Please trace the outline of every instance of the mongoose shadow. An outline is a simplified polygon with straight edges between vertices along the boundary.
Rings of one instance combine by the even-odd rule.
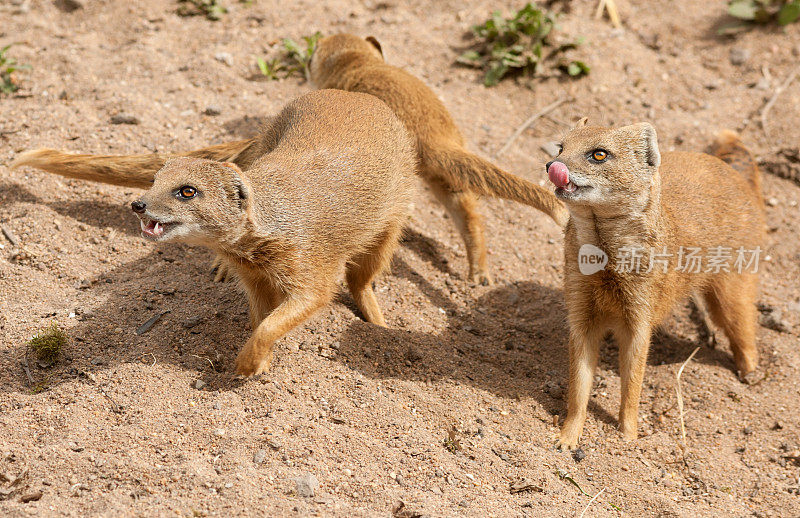
[[[161,364],[166,363],[185,369],[198,371],[198,375],[211,381],[222,376],[232,387],[233,362],[244,338],[249,332],[246,298],[233,283],[215,283],[207,267],[213,255],[210,251],[181,244],[168,243],[139,259],[129,262],[89,280],[88,286],[75,294],[76,325],[66,325],[69,342],[58,361],[50,368],[40,368],[32,357],[27,361],[35,383],[48,387],[95,372],[110,370],[127,363]],[[19,363],[26,355],[26,343],[18,343],[11,348],[6,365],[0,366],[3,380],[0,384],[0,391],[28,391],[33,388]],[[135,331],[156,315],[163,315],[145,332],[137,335]],[[72,285],[75,279],[64,279],[65,283]]]
[[[451,269],[448,261],[442,252],[444,246],[438,241],[423,234],[416,230],[406,228],[401,241],[401,246],[412,251],[419,257],[425,260],[440,272],[453,276],[457,276],[456,272]]]
[[[51,368],[41,369],[31,358],[28,364],[35,382],[50,386],[129,363],[168,364],[193,372],[212,390],[231,390],[247,382],[233,379],[233,363],[243,338],[249,333],[246,298],[233,283],[215,283],[207,267],[213,256],[212,251],[183,244],[165,243],[148,255],[120,266],[90,280],[89,286],[76,296],[77,324],[68,328],[70,342],[60,360]],[[391,276],[411,282],[433,306],[444,309],[447,320],[446,329],[437,333],[409,331],[401,321],[414,319],[407,310],[400,314],[387,312],[390,328],[381,328],[356,319],[336,338],[340,343],[338,361],[370,377],[423,381],[447,379],[484,389],[502,397],[533,397],[548,413],[564,415],[565,402],[549,396],[544,387],[550,382],[558,383],[566,377],[567,361],[563,346],[568,337],[563,296],[560,290],[529,281],[500,286],[470,303],[467,311],[456,306],[445,289],[435,286],[397,255],[393,263]],[[698,343],[667,332],[656,337],[649,364],[682,363]],[[28,391],[32,388],[18,362],[25,357],[25,343],[19,343],[9,353],[0,391]],[[727,350],[703,348],[695,361],[734,366]],[[335,304],[345,306],[361,318],[351,296],[341,289]],[[591,406],[593,416],[613,425],[617,419],[595,404]],[[616,347],[611,344],[601,355],[616,370]],[[168,311],[147,331],[138,336],[135,331],[153,317]],[[290,361],[294,352],[282,350],[279,361]],[[308,326],[320,326],[320,314],[308,322]],[[438,243],[424,235],[425,242]],[[285,340],[278,345],[285,350]]]
[[[0,189],[0,205],[7,206],[16,203],[29,203],[47,206],[62,216],[71,218],[87,225],[101,229],[109,227],[123,233],[131,235],[140,235],[135,221],[130,216],[130,208],[124,195],[120,194],[119,203],[109,203],[96,200],[79,200],[75,201],[51,200],[37,196],[24,186],[17,183],[3,183]]]
[[[566,311],[562,291],[534,282],[517,282],[496,288],[473,302],[466,311],[460,310],[443,290],[433,285],[397,256],[392,267],[392,275],[411,281],[433,305],[443,309],[448,318],[446,328],[438,333],[416,332],[393,325],[391,315],[388,328],[381,328],[355,320],[340,338],[339,360],[369,377],[425,381],[448,379],[480,388],[502,397],[533,397],[549,413],[565,416],[566,401],[549,395],[548,385],[561,383],[567,375],[567,358],[563,346],[568,339],[569,330],[565,317]],[[680,365],[696,347],[702,346],[694,361],[704,364],[722,365],[733,373],[736,367],[727,348],[704,346],[701,323],[686,310],[668,319],[656,335],[648,365]],[[601,363],[618,376],[618,346],[609,338],[601,354]],[[618,419],[593,400],[589,407],[595,417],[615,426]],[[342,302],[355,311],[355,305],[343,298]],[[374,343],[382,344],[378,351]]]
[[[230,135],[237,138],[246,139],[258,134],[262,129],[273,121],[277,117],[274,115],[267,115],[259,116],[245,115],[245,116],[230,120],[222,124],[225,131]]]

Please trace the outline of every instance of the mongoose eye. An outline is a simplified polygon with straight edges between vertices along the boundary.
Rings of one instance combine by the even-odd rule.
[[[196,196],[197,191],[194,187],[190,186],[182,186],[177,190],[177,195],[180,199],[187,200],[192,198]]]
[[[606,160],[608,153],[605,151],[601,149],[597,149],[591,152],[591,157],[594,161],[598,162],[602,162]]]

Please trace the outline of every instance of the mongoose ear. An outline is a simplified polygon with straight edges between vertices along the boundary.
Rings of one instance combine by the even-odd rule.
[[[573,131],[582,128],[586,125],[588,121],[588,117],[584,117],[580,119],[576,122],[576,123],[572,129]]]
[[[659,168],[661,159],[658,144],[656,130],[649,122],[644,122],[633,125],[639,130],[644,146],[644,153],[648,166]]]
[[[240,208],[244,210],[247,208],[249,195],[249,188],[243,179],[241,169],[236,164],[229,162],[221,162],[222,166],[232,169],[234,172],[234,187]]]
[[[367,42],[371,43],[378,51],[381,55],[382,56],[383,56],[381,44],[379,42],[376,38],[372,36],[369,36],[365,38]]]

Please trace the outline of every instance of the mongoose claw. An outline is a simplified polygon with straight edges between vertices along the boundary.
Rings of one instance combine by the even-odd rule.
[[[756,370],[743,374],[739,372],[739,380],[743,383],[749,385],[754,385],[762,381],[766,376]]]
[[[236,360],[236,374],[245,377],[249,377],[264,373],[268,370],[271,364],[273,355],[271,351],[265,355],[259,355],[249,342],[239,354]]]
[[[482,285],[483,286],[490,286],[494,284],[492,277],[488,273],[484,272],[477,272],[470,275],[470,279],[473,283]]]
[[[214,282],[227,282],[231,280],[230,270],[227,264],[218,256],[213,259],[211,269],[211,273],[215,274]]]
[[[555,448],[561,450],[572,450],[577,448],[579,441],[579,436],[570,433],[562,432],[560,436],[555,445]]]

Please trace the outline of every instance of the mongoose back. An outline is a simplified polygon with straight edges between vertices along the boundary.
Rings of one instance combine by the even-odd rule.
[[[330,301],[342,270],[357,306],[367,321],[384,326],[384,320],[371,286],[373,279],[388,265],[409,216],[416,182],[416,155],[412,139],[400,121],[384,103],[372,96],[335,90],[320,90],[303,96],[290,103],[243,152],[248,156],[239,160],[245,166],[199,158],[172,158],[156,173],[152,187],[131,207],[140,218],[143,236],[156,241],[180,240],[211,247],[226,263],[248,294],[252,334],[236,360],[236,373],[247,376],[265,372],[271,361],[274,342]],[[125,177],[119,183],[130,185]]]
[[[492,282],[487,266],[484,226],[477,208],[479,194],[521,202],[541,210],[563,226],[568,216],[564,206],[549,190],[506,172],[465,149],[464,140],[450,114],[435,93],[421,81],[407,72],[384,62],[380,45],[372,36],[365,39],[349,34],[338,34],[319,40],[311,61],[311,81],[319,88],[334,88],[372,94],[384,101],[398,115],[416,140],[419,157],[419,173],[453,218],[465,242],[471,279],[486,284]]]
[[[564,288],[570,332],[568,410],[557,445],[568,449],[577,446],[583,428],[600,345],[606,333],[612,332],[618,344],[621,385],[620,430],[626,439],[636,439],[639,401],[652,330],[684,299],[695,292],[703,296],[713,321],[728,337],[739,376],[745,378],[757,368],[756,330],[757,258],[765,239],[765,220],[760,175],[754,160],[735,134],[726,131],[719,136],[715,152],[735,166],[708,154],[680,152],[659,153],[656,131],[648,122],[617,128],[585,127],[585,119],[563,139],[562,150],[556,160],[547,164],[550,180],[557,186],[556,195],[565,202],[571,216],[565,232],[565,273]],[[608,264],[588,270],[587,254],[605,254]]]

